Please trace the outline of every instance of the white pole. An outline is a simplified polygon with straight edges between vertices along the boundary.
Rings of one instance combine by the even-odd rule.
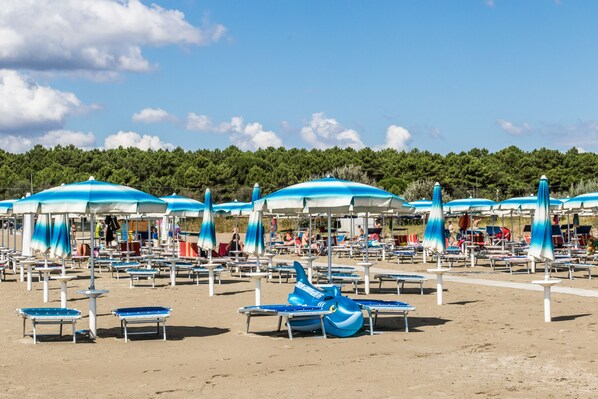
[[[545,322],[551,322],[551,287],[549,286],[544,286],[544,318]]]
[[[255,296],[256,306],[260,306],[261,304],[261,280],[258,276],[258,278],[256,278],[256,285]]]
[[[328,232],[327,243],[327,248],[328,268],[328,280],[331,281],[332,259],[332,253],[331,220],[331,210],[329,207],[328,211],[327,228]]]

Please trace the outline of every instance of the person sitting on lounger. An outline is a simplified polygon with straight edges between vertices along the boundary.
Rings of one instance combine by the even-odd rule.
[[[288,232],[285,232],[283,239],[283,245],[290,246],[294,245],[295,244],[295,240],[293,235],[292,233],[287,231]]]
[[[365,234],[363,229],[360,224],[359,226],[358,224],[358,233],[357,235],[353,237],[353,241],[357,241],[364,238]]]

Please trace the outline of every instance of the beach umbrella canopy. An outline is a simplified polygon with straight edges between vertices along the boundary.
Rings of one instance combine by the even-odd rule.
[[[338,179],[331,177],[324,178],[301,183],[284,188],[266,196],[255,202],[254,207],[271,213],[290,214],[307,213],[312,214],[323,213],[344,214],[366,212],[379,212],[397,210],[404,210],[406,214],[411,209],[403,198],[378,188],[364,184]]]
[[[35,213],[108,214],[165,213],[167,204],[158,198],[139,190],[129,187],[106,182],[98,181],[92,177],[86,181],[63,185],[40,192],[20,200],[13,205],[13,211],[18,214]]]
[[[42,253],[46,252],[50,249],[51,243],[51,227],[48,214],[40,214],[37,218],[30,246],[32,250],[36,250]]]
[[[328,248],[331,248],[331,214],[339,215],[365,213],[367,217],[370,212],[378,213],[393,211],[399,213],[408,213],[413,210],[402,197],[390,193],[386,191],[366,184],[348,181],[331,177],[327,177],[293,185],[274,192],[254,202],[254,209],[273,213],[290,215],[305,214],[328,214]],[[332,251],[328,250],[328,278],[331,279]]]
[[[176,193],[169,196],[160,197],[160,199],[167,202],[166,215],[184,217],[199,217],[203,211],[205,205],[199,201],[183,196],[177,195]]]
[[[530,248],[527,255],[536,259],[536,260],[544,262],[546,276],[548,276],[548,263],[555,259],[554,250],[552,239],[552,228],[550,214],[549,189],[547,176],[542,176],[539,183],[536,207],[533,220],[531,236]]]
[[[580,195],[569,199],[563,202],[563,209],[575,210],[592,209],[598,208],[598,192],[589,193]]]
[[[436,182],[433,191],[433,197],[429,220],[428,221],[424,235],[423,247],[425,248],[438,253],[443,253],[446,249],[446,239],[443,209],[441,188],[440,183]]]
[[[202,223],[198,239],[198,247],[208,251],[210,260],[212,256],[212,252],[216,247],[216,237],[212,202],[210,189],[208,188],[205,192],[204,206]]]
[[[414,208],[414,213],[422,214],[423,213],[428,213],[431,211],[432,205],[433,200],[420,199],[422,200],[418,200],[414,201],[408,203],[408,205]]]
[[[443,208],[445,212],[450,213],[455,213],[483,211],[490,211],[495,204],[496,206],[496,202],[494,201],[482,198],[471,198],[460,199],[454,200],[444,204]]]
[[[235,201],[218,204],[213,206],[213,211],[216,215],[227,216],[246,216],[251,214],[253,207],[253,202],[240,202],[236,200]]]
[[[264,229],[262,221],[262,210],[253,210],[250,215],[246,234],[244,251],[247,253],[257,255],[258,257],[263,254],[265,249],[264,236]],[[252,203],[256,201],[260,198],[260,188],[257,182],[254,186],[252,194]]]
[[[510,210],[523,212],[528,211],[532,211],[536,209],[537,203],[537,196],[533,195],[523,197],[516,197],[510,198],[496,204],[493,209],[499,210],[510,211]],[[564,202],[558,199],[550,198],[549,201],[551,209],[557,209],[561,207]]]
[[[0,201],[0,215],[12,215],[13,205],[17,200],[15,199],[11,199],[7,200],[4,200]]]
[[[50,256],[54,257],[65,258],[69,257],[72,252],[69,225],[67,215],[63,214],[54,216],[54,224],[52,228],[50,251]]]

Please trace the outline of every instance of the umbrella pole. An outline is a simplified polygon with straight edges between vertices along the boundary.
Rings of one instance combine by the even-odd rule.
[[[94,248],[95,244],[94,240],[93,223],[90,223],[90,277],[90,285],[89,289],[91,290],[95,290],[94,264],[95,263],[94,256]],[[92,217],[90,213],[90,221]]]
[[[130,229],[129,220],[129,216],[127,215],[125,220],[126,226],[126,250],[127,252],[126,259],[128,263],[130,260],[130,256],[129,235]],[[92,227],[93,225],[93,223],[89,223],[91,224]],[[93,233],[93,228],[91,230]]]
[[[17,247],[16,232],[17,221],[17,217],[15,215],[14,222],[13,237],[14,243],[14,247],[15,251],[17,251]],[[14,266],[14,261],[13,264]]]
[[[365,262],[369,264],[369,234],[368,229],[369,231],[368,224],[369,213],[367,212],[366,211],[365,221],[365,247]]]
[[[327,228],[328,232],[327,243],[327,247],[328,269],[328,281],[330,282],[332,279],[331,275],[332,273],[332,256],[331,245],[332,241],[331,232],[331,210],[329,207],[328,211],[327,220]]]

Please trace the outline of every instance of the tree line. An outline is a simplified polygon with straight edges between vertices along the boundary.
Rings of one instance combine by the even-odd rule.
[[[175,193],[203,201],[205,188],[210,188],[215,202],[250,200],[253,183],[259,183],[265,195],[286,186],[330,174],[336,177],[365,182],[412,200],[431,197],[433,183],[438,180],[444,188],[445,200],[474,196],[498,200],[535,193],[540,176],[545,175],[549,178],[552,197],[558,197],[598,190],[598,183],[594,176],[598,166],[598,155],[573,149],[563,152],[544,148],[528,151],[511,146],[496,152],[476,148],[466,152],[441,154],[415,149],[408,151],[337,148],[318,150],[270,148],[253,151],[243,151],[234,146],[223,149],[187,151],[180,147],[173,150],[142,150],[130,148],[83,150],[73,146],[59,146],[48,148],[38,145],[25,153],[15,154],[0,150],[0,195],[2,199],[19,198],[32,191],[36,192],[65,183],[87,180],[91,175],[100,180],[130,186],[158,196]]]

